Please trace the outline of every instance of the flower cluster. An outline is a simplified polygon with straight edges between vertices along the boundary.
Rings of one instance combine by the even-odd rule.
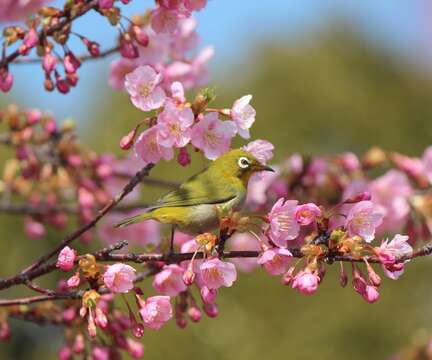
[[[0,191],[6,199],[13,195],[23,200],[22,206],[4,203],[5,211],[9,209],[25,214],[24,231],[29,238],[38,239],[45,237],[47,225],[59,230],[65,229],[71,216],[76,216],[79,224],[84,224],[91,220],[97,210],[108,203],[112,197],[118,193],[127,180],[139,167],[139,163],[133,158],[117,160],[112,156],[105,154],[100,155],[80,144],[77,140],[74,123],[68,119],[59,126],[51,114],[45,114],[37,110],[20,111],[12,105],[0,114],[0,125],[4,128],[4,132],[0,133],[0,144],[12,149],[14,156],[6,161],[3,170],[3,177],[0,183]],[[81,240],[90,240],[92,233],[88,231]]]

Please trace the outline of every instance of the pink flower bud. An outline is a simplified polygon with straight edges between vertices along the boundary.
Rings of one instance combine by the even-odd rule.
[[[188,315],[192,322],[199,322],[201,318],[201,312],[197,306],[191,306],[188,310]]]
[[[0,90],[6,93],[7,92],[10,90],[13,84],[13,78],[12,74],[5,69],[4,68],[0,68]]]
[[[67,81],[58,77],[56,80],[56,87],[59,92],[63,94],[67,94],[70,90],[70,87]]]
[[[135,336],[137,338],[141,338],[144,334],[144,326],[142,324],[135,322],[135,323],[132,327],[131,331],[134,337]]]
[[[70,248],[71,247],[65,246],[61,251],[58,256],[56,266],[61,269],[61,270],[66,272],[72,269],[74,265],[74,263],[77,257],[76,252],[75,250]]]
[[[37,31],[33,28],[31,28],[27,33],[24,38],[23,43],[27,48],[28,49],[30,49],[37,45],[37,44],[39,40]]]
[[[371,199],[371,195],[369,192],[365,191],[358,194],[343,201],[344,204],[349,204],[356,203],[362,201],[370,201]]]
[[[376,302],[379,298],[379,293],[376,287],[369,285],[367,285],[364,292],[363,292],[362,296],[368,303],[372,303]]]
[[[203,308],[204,311],[208,317],[213,318],[217,316],[218,314],[218,309],[216,304],[214,304],[204,303]]]
[[[79,75],[78,77],[77,73],[73,73],[69,74],[66,74],[66,80],[68,84],[72,87],[76,86],[79,80]]]
[[[97,334],[96,324],[95,323],[93,318],[92,313],[93,312],[89,311],[88,320],[88,325],[87,327],[88,333],[91,338],[95,338]]]
[[[282,284],[285,285],[289,285],[292,281],[294,279],[294,275],[295,267],[293,266],[291,266],[288,270],[283,276],[281,280]]]
[[[184,272],[183,277],[183,282],[184,282],[186,286],[188,286],[192,285],[195,279],[195,275],[196,276],[193,270],[193,267],[192,262],[189,262],[187,270]]]
[[[0,341],[2,341],[4,342],[9,340],[11,335],[10,328],[8,322],[5,320],[4,320],[0,322]]]
[[[30,218],[26,218],[25,222],[24,223],[24,231],[26,235],[27,236],[32,239],[40,239],[44,237],[46,233],[46,232],[45,228],[43,224]]]
[[[216,301],[217,291],[216,289],[210,289],[206,286],[202,286],[200,290],[200,294],[202,299],[204,303],[212,304]]]
[[[57,127],[56,123],[54,119],[51,118],[47,120],[44,125],[44,129],[48,134],[52,134],[56,132],[57,128]]]
[[[186,318],[185,320],[183,317],[176,317],[176,325],[181,329],[182,329],[186,328],[187,324]]]
[[[340,266],[340,271],[339,280],[341,287],[345,288],[347,284],[348,280],[348,277],[346,273],[343,265],[341,261]]]
[[[129,59],[134,59],[138,57],[139,53],[137,47],[130,40],[126,40],[122,35],[120,42],[120,53],[122,57]]]
[[[91,359],[94,360],[108,360],[111,358],[110,355],[110,349],[107,347],[102,346],[98,345],[94,345],[92,349],[92,355]]]
[[[373,286],[374,285],[375,287],[379,287],[381,283],[381,279],[380,277],[369,264],[367,264],[367,268],[369,280]]]
[[[137,25],[133,25],[132,28],[132,33],[134,38],[138,44],[144,47],[147,47],[149,43],[149,38],[147,34],[138,26]]]
[[[315,274],[306,269],[299,272],[294,278],[292,285],[292,289],[296,289],[305,295],[310,295],[316,292],[318,288],[319,282],[319,277]]]
[[[91,208],[94,206],[95,202],[94,195],[84,187],[80,187],[78,190],[78,202],[81,208]]]
[[[73,355],[70,347],[66,345],[64,345],[59,351],[58,356],[59,360],[71,360]]]
[[[114,1],[115,0],[99,0],[98,3],[99,8],[102,9],[109,9],[113,7]]]
[[[73,307],[68,307],[70,308],[66,308],[63,312],[63,320],[67,322],[69,322],[73,321],[76,317],[76,309]]]
[[[106,316],[100,307],[96,306],[95,311],[95,316],[96,314],[95,321],[96,325],[101,328],[104,329],[106,328],[108,324],[108,320]]]
[[[144,355],[144,348],[142,344],[141,343],[130,338],[127,338],[126,343],[126,349],[128,353],[132,358],[137,359],[141,359]]]
[[[85,341],[84,337],[82,333],[78,333],[75,338],[73,345],[73,349],[72,347],[74,353],[79,354],[83,352],[85,348]]]
[[[75,288],[79,286],[80,282],[80,274],[78,270],[74,275],[67,280],[67,287],[70,288]]]
[[[40,110],[36,109],[31,109],[26,112],[27,120],[27,124],[31,126],[39,122],[42,116],[42,114]]]
[[[185,167],[191,163],[191,158],[186,148],[184,147],[182,148],[180,148],[179,153],[177,159],[177,161],[180,165]]]
[[[123,150],[127,150],[131,148],[133,146],[135,138],[137,132],[137,128],[135,128],[126,135],[121,138],[120,143],[120,148]]]
[[[50,74],[55,68],[57,64],[57,60],[55,56],[53,56],[50,49],[46,49],[46,51],[42,62],[42,66],[44,70],[47,74]]]

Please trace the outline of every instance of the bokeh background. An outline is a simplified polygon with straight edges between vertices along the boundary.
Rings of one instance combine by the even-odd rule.
[[[253,105],[257,111],[257,120],[251,137],[266,139],[274,143],[276,161],[294,152],[309,154],[349,151],[360,153],[373,145],[418,156],[432,141],[432,25],[430,21],[432,3],[427,0],[359,1],[267,0],[210,0],[205,10],[197,15],[202,43],[215,45],[216,53],[211,65],[211,84],[216,85],[217,105],[228,107],[243,94],[253,94]],[[259,271],[244,276],[230,289],[222,289],[219,298],[220,315],[215,319],[205,319],[180,331],[172,322],[157,332],[147,331],[143,338],[147,359],[324,359],[385,359],[432,330],[432,292],[430,259],[421,259],[410,265],[400,281],[384,280],[380,302],[370,306],[349,288],[343,289],[338,285],[337,268],[331,270],[315,296],[305,297],[279,284],[279,280]],[[0,104],[13,103],[52,111],[58,119],[70,117],[75,119],[84,142],[100,151],[118,152],[118,138],[142,117],[131,104],[126,94],[113,92],[106,84],[110,58],[83,65],[80,85],[67,96],[42,91],[42,72],[35,65],[17,66],[13,69],[17,85],[10,94],[0,96]],[[49,245],[59,241],[59,234],[50,233],[47,242],[30,241],[22,236],[21,219],[0,214],[0,277],[9,275],[26,264]],[[39,327],[15,321],[13,325],[13,337],[10,343],[0,345],[0,359],[51,359],[61,343],[61,331],[52,327]],[[106,48],[114,43],[115,29],[111,29],[96,16],[80,19],[81,33],[92,35]],[[181,169],[175,164],[160,164],[153,175],[184,178],[202,166],[199,162],[189,169]],[[151,6],[153,2],[136,0],[123,9],[130,15]],[[145,187],[143,197],[154,200],[158,194],[156,190]],[[7,156],[1,149],[0,162]],[[5,295],[18,295],[19,289]],[[43,278],[43,285],[53,281]]]

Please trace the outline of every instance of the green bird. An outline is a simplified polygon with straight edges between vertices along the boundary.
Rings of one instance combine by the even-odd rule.
[[[183,183],[179,188],[168,193],[161,198],[153,205],[146,209],[144,213],[125,219],[116,225],[116,227],[124,227],[145,220],[152,219],[164,224],[169,224],[173,225],[172,232],[176,228],[184,232],[192,234],[204,233],[219,226],[220,214],[232,210],[239,210],[245,202],[248,182],[250,178],[254,173],[262,171],[274,171],[273,169],[260,163],[254,155],[241,149],[236,149],[228,152],[217,159],[201,172],[193,176]]]

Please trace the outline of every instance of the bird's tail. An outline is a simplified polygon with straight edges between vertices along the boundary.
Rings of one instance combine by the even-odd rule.
[[[144,220],[150,219],[153,217],[152,216],[151,212],[145,212],[147,213],[143,213],[124,219],[115,225],[115,228],[120,228],[124,227],[140,222]]]

